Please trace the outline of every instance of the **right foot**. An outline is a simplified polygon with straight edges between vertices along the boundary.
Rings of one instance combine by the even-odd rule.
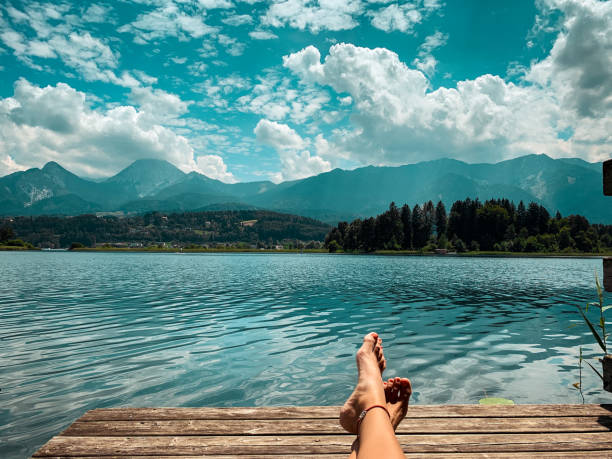
[[[386,407],[389,412],[394,431],[407,414],[409,398],[410,398],[412,391],[410,379],[396,377],[383,383],[386,402]]]
[[[382,347],[382,342],[376,333],[370,333],[364,337],[362,346],[357,352],[356,357],[358,372],[358,381],[355,389],[342,408],[340,412],[340,423],[344,429],[353,434],[357,434],[357,423],[358,417],[362,411],[373,405],[380,405],[387,406],[385,398],[384,387],[381,379],[382,373],[386,367],[386,361],[383,354]]]

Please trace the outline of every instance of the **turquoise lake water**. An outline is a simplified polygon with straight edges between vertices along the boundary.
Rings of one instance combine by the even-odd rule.
[[[414,384],[413,404],[476,403],[485,396],[507,397],[518,403],[581,403],[580,395],[571,385],[578,380],[578,347],[583,344],[585,355],[595,356],[593,340],[585,326],[567,328],[579,318],[575,305],[595,300],[594,271],[601,277],[601,259],[407,257],[277,254],[0,253],[0,326],[0,457],[26,457],[90,408],[120,406],[202,406],[341,405],[355,383],[354,353],[365,333],[378,330],[383,339],[389,366],[384,376],[408,376]],[[611,402],[611,395],[600,390],[601,383],[589,368],[583,370],[586,402]]]

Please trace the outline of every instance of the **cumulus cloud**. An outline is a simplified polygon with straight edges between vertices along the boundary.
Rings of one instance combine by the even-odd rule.
[[[609,116],[612,109],[612,2],[593,0],[545,0],[542,5],[552,10],[560,10],[563,14],[563,24],[550,53],[545,59],[532,65],[526,76],[527,80],[549,89],[556,94],[565,108],[577,111],[580,116],[593,118],[603,116]]]
[[[432,51],[437,48],[444,46],[448,39],[448,35],[440,32],[439,30],[426,38],[419,48],[418,57],[414,59],[413,64],[415,67],[430,77],[435,73],[438,61],[432,54]]]
[[[304,148],[306,144],[299,134],[294,130],[285,124],[279,123],[263,119],[259,121],[254,130],[257,140],[262,143],[273,147],[277,149],[285,149],[294,150]]]
[[[377,28],[387,32],[395,31],[408,32],[412,30],[414,25],[421,21],[422,16],[415,4],[407,3],[402,5],[394,4],[377,10],[370,13],[372,25]]]
[[[307,177],[331,170],[331,163],[320,156],[311,154],[306,148],[310,143],[304,139],[294,130],[285,124],[263,119],[258,122],[254,130],[257,141],[263,144],[273,147],[278,153],[281,164],[281,171],[271,177],[275,181],[292,180]]]
[[[175,37],[182,41],[186,41],[193,38],[199,38],[205,35],[213,34],[217,33],[219,29],[204,22],[205,12],[198,12],[194,14],[190,14],[182,9],[176,4],[170,1],[151,11],[139,15],[136,20],[119,28],[117,31],[134,34],[134,43],[143,44],[152,41],[169,37]]]
[[[5,170],[39,166],[50,160],[55,160],[76,173],[94,176],[110,175],[137,159],[148,158],[166,159],[186,171],[197,169],[193,150],[186,138],[161,125],[152,123],[144,113],[131,106],[119,106],[108,109],[91,109],[84,94],[63,83],[53,86],[39,87],[21,78],[15,84],[13,97],[0,99],[0,151],[10,152],[11,157],[0,159]]]
[[[281,77],[274,72],[269,72],[256,83],[249,93],[236,98],[235,108],[239,111],[258,114],[270,119],[278,121],[288,118],[293,122],[301,124],[310,121],[315,121],[323,116],[322,108],[331,100],[327,92],[311,86],[297,88],[293,86],[289,78]]]
[[[313,33],[317,33],[322,30],[328,30],[335,31],[353,29],[358,25],[357,17],[364,12],[363,3],[359,0],[345,0],[341,1],[333,0],[285,0],[271,4],[262,19],[262,24],[277,27],[282,27],[286,25],[302,30],[308,30]]]
[[[475,79],[459,82],[455,88],[440,88],[432,91],[429,81],[423,73],[402,63],[394,52],[382,48],[370,49],[347,44],[339,44],[331,47],[328,55],[321,63],[319,51],[312,46],[284,58],[284,65],[304,81],[331,87],[338,93],[350,96],[353,102],[352,129],[342,131],[333,140],[338,150],[349,152],[351,158],[365,164],[401,164],[439,157],[454,157],[470,161],[494,161],[527,153],[547,153],[554,156],[576,154],[596,160],[592,150],[580,150],[576,144],[559,139],[558,131],[567,127],[567,121],[553,94],[533,85],[515,85],[493,75],[483,75]]]
[[[223,158],[217,155],[205,155],[197,157],[196,161],[197,169],[202,173],[208,177],[228,183],[234,183],[237,181],[231,172],[227,171],[227,165],[224,163]]]

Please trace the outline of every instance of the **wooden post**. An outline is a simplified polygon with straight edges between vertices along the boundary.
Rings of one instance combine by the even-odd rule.
[[[605,196],[612,196],[612,159],[603,162],[603,191]],[[604,257],[603,262],[603,282],[605,291],[612,292],[612,257]]]
[[[603,191],[605,196],[612,196],[612,159],[603,162]]]
[[[612,292],[612,257],[603,257],[603,282],[604,290],[608,292]]]

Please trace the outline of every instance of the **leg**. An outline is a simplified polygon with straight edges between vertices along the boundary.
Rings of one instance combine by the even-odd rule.
[[[363,344],[356,354],[356,358],[358,371],[358,382],[355,389],[343,406],[340,412],[340,423],[344,429],[350,433],[357,434],[357,419],[362,410],[368,407],[361,408],[359,400],[362,396],[369,391],[370,385],[374,385],[381,391],[380,398],[384,401],[384,395],[382,383],[382,374],[386,367],[386,361],[382,346],[382,341],[376,333],[370,333],[364,337]]]
[[[364,429],[366,428],[364,424],[367,418],[372,413],[368,412],[360,427],[360,439],[356,440],[350,457],[357,458],[365,458],[374,457],[378,454],[382,457],[405,457],[394,434],[391,440],[386,427],[389,423],[383,419],[377,422],[383,422],[384,426],[379,425],[376,421],[370,423],[368,429],[373,426],[367,433]],[[411,384],[409,379],[396,377],[383,384],[385,395],[387,409],[390,415],[390,422],[394,432],[407,413],[409,399],[412,391]],[[375,409],[381,411],[388,420],[389,418],[383,410]],[[399,447],[399,451],[395,450],[395,446]],[[381,432],[386,432],[382,436]]]
[[[388,402],[385,397],[386,386],[381,379],[381,368],[376,349],[378,345],[378,335],[371,333],[365,336],[363,343],[356,356],[358,371],[358,381],[355,389],[341,410],[340,423],[348,431],[358,433],[360,438],[354,443],[352,457],[365,458],[404,458],[403,453],[394,433],[394,426],[384,410],[376,408],[369,411],[359,426],[359,432],[357,432],[357,420],[360,413],[365,409],[373,405],[380,405],[387,406]],[[398,381],[399,391],[393,391],[393,387],[387,391],[393,408],[397,405],[401,392],[401,380]],[[390,412],[395,420],[398,416]],[[408,393],[408,384],[404,393]]]

